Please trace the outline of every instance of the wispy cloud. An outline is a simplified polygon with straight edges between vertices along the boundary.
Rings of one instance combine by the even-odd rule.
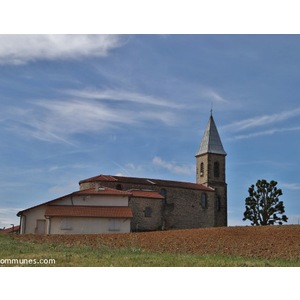
[[[67,192],[70,192],[70,190],[77,190],[78,186],[78,184],[73,182],[67,185],[59,186],[55,186],[49,189],[49,192],[52,193],[63,194]]]
[[[128,175],[131,176],[131,175],[126,169],[116,162],[110,159],[109,158],[110,161],[122,170]],[[120,175],[118,176],[123,176],[124,175]],[[117,173],[120,174],[122,173]],[[119,175],[115,175],[117,176]]]
[[[178,104],[174,102],[168,101],[159,97],[156,97],[151,95],[147,95],[122,89],[112,89],[100,90],[88,88],[83,90],[66,90],[65,93],[76,97],[87,99],[92,99],[109,100],[118,101],[131,102],[156,106],[163,106],[171,108],[180,108],[184,107],[184,104]]]
[[[208,88],[203,88],[201,92],[202,96],[208,98],[209,100],[217,102],[221,102],[228,103],[228,100],[224,99],[221,95],[212,89]]]
[[[138,171],[139,172],[143,170],[143,167],[140,165],[137,166],[132,163],[128,163],[130,164],[126,164],[126,168],[127,167],[135,171]]]
[[[239,135],[233,138],[234,140],[245,139],[261,136],[268,135],[272,135],[272,134],[284,132],[289,131],[299,131],[300,129],[300,127],[293,127],[291,128],[287,128],[273,129],[259,132],[251,133],[244,135]]]
[[[231,162],[231,165],[236,165],[240,166],[247,165],[255,165],[253,164],[262,165],[269,165],[275,167],[273,166],[280,167],[292,166],[294,165],[293,163],[289,163],[285,161],[271,160],[251,160],[247,161],[241,161]]]
[[[295,190],[300,190],[300,183],[281,183],[279,184],[280,188],[284,189]]]
[[[43,176],[43,174],[48,174],[51,172],[55,172],[66,169],[68,170],[79,169],[83,169],[87,168],[87,164],[67,164],[65,165],[61,165],[59,166],[55,165],[50,167],[30,168],[24,168],[14,167],[16,168],[11,167],[10,169],[5,172],[6,176],[13,177],[19,176],[23,176],[25,178],[30,178],[35,175],[39,176]],[[16,187],[16,182],[12,181],[3,181],[2,179],[1,188],[3,189]],[[18,181],[17,187],[22,187],[27,185],[26,181],[25,180],[23,181]]]
[[[258,116],[260,117],[252,118],[236,122],[233,123],[222,127],[219,129],[225,130],[229,130],[240,131],[251,128],[256,127],[263,126],[280,122],[300,115],[300,107],[289,111],[285,111],[277,114]]]
[[[153,165],[157,167],[161,167],[166,169],[173,173],[180,174],[185,174],[189,175],[194,173],[195,171],[195,167],[193,166],[179,166],[174,163],[169,163],[163,160],[159,157],[154,157],[154,158],[152,161]]]
[[[115,35],[0,35],[0,64],[25,64],[31,61],[43,59],[53,60],[56,59],[76,59],[88,56],[106,56],[111,49],[121,46],[122,42],[120,37]]]
[[[66,143],[75,146],[70,140],[70,136],[74,134],[80,133],[104,131],[110,128],[127,125],[136,125],[151,121],[160,121],[167,125],[172,125],[176,124],[176,120],[175,115],[171,112],[166,112],[159,110],[146,109],[129,106],[125,108],[121,107],[117,107],[94,100],[42,100],[31,102],[31,109],[13,107],[3,109],[0,113],[0,118],[2,114],[7,120],[3,122],[8,129],[22,135],[30,136],[39,140],[50,142]]]

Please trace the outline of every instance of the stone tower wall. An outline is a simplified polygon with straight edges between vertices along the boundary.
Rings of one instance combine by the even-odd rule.
[[[206,153],[197,157],[197,166],[196,170],[197,174],[197,183],[206,185],[215,189],[216,190],[215,197],[215,205],[217,205],[217,199],[220,198],[220,206],[218,211],[216,208],[214,219],[215,221],[214,226],[218,227],[219,226],[227,226],[227,195],[226,172],[226,159],[225,155],[214,154],[210,153]],[[219,176],[217,177],[214,176],[214,166],[215,162],[219,162]],[[204,168],[203,170],[203,174],[201,174],[201,163],[203,163]]]
[[[214,187],[211,185],[218,183],[226,183],[226,165],[225,156],[223,155],[208,153],[202,155],[197,157],[197,166],[196,170],[197,174],[196,182],[199,184],[203,184],[207,186],[211,186]],[[215,177],[214,174],[214,165],[215,161],[219,163],[219,177]],[[204,167],[203,177],[202,175],[201,177],[201,163],[203,163]]]

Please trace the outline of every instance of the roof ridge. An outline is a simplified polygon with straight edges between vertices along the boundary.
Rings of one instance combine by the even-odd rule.
[[[112,181],[118,181],[122,182],[122,180],[125,180],[126,182],[126,179],[131,180],[131,179],[135,180],[144,181],[143,184],[151,185],[151,182],[150,184],[149,180],[153,182],[153,184],[163,185],[163,183],[172,183],[176,185],[181,184],[189,185],[191,188],[191,186],[204,188],[205,189],[212,189],[202,184],[189,182],[185,181],[179,181],[162,179],[150,178],[135,177],[125,176],[120,176],[104,175],[100,175],[102,176],[109,177],[113,177],[115,180]],[[80,181],[79,183],[94,181],[98,181],[94,179],[98,177],[99,176],[95,176],[95,177],[88,178]]]
[[[97,192],[95,192],[95,187],[83,190],[75,191],[71,193],[54,199],[37,205],[31,207],[20,211],[17,214],[17,216],[20,216],[22,213],[31,209],[45,205],[47,205],[56,201],[61,200],[65,198],[74,196],[74,195],[78,196],[79,195],[85,195],[85,190],[86,191],[89,190],[94,191],[94,192],[86,193],[88,195],[101,195],[105,194],[105,193],[100,193],[106,191],[104,190]],[[100,186],[111,191],[114,191],[114,194],[112,194],[106,193],[107,196],[108,195],[125,195],[129,196],[131,195],[129,192],[125,191],[123,191],[108,187],[104,186]]]

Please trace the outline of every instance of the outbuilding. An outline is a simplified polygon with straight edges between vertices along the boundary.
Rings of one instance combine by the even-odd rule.
[[[21,211],[16,215],[20,217],[20,234],[27,234],[35,233],[40,234],[80,234],[125,233],[130,232],[131,227],[132,211],[129,205],[129,199],[132,194],[125,191],[120,191],[115,189],[97,185],[95,188],[78,191],[50,201]]]

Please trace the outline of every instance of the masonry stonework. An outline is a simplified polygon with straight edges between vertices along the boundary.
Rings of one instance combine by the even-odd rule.
[[[132,221],[131,226],[132,231],[156,230],[161,229],[163,220],[162,219],[162,210],[163,208],[161,199],[154,199],[134,197],[130,199],[129,204],[132,210],[134,217]]]
[[[215,222],[214,226],[227,226],[227,193],[226,174],[226,170],[225,155],[214,154],[210,153],[207,153],[197,157],[197,183],[206,185],[215,189],[215,205],[217,206],[215,212]],[[216,162],[219,168],[219,169],[216,175],[214,168]],[[204,166],[201,169],[201,164]],[[217,204],[218,200],[220,202]]]
[[[166,185],[146,183],[136,183],[137,178],[134,183],[126,182],[132,178],[113,176],[119,181],[96,181],[80,182],[80,189],[94,188],[97,182],[98,184],[112,188],[121,188],[129,192],[131,189],[150,190],[166,195],[164,200],[151,199],[131,198],[129,202],[133,212],[132,229],[134,232],[138,227],[138,230],[150,230],[156,227],[162,227],[166,229],[181,229],[190,228],[213,227],[218,223],[215,219],[217,215],[215,214],[216,206],[215,190],[211,189],[202,189],[195,184],[195,188],[182,188],[170,185],[170,181],[163,181]],[[150,207],[152,212],[150,217],[145,217],[145,211],[146,207]],[[202,207],[202,197],[203,193],[206,197],[206,206]],[[156,179],[143,179],[154,183]],[[176,181],[171,183],[176,185]]]

